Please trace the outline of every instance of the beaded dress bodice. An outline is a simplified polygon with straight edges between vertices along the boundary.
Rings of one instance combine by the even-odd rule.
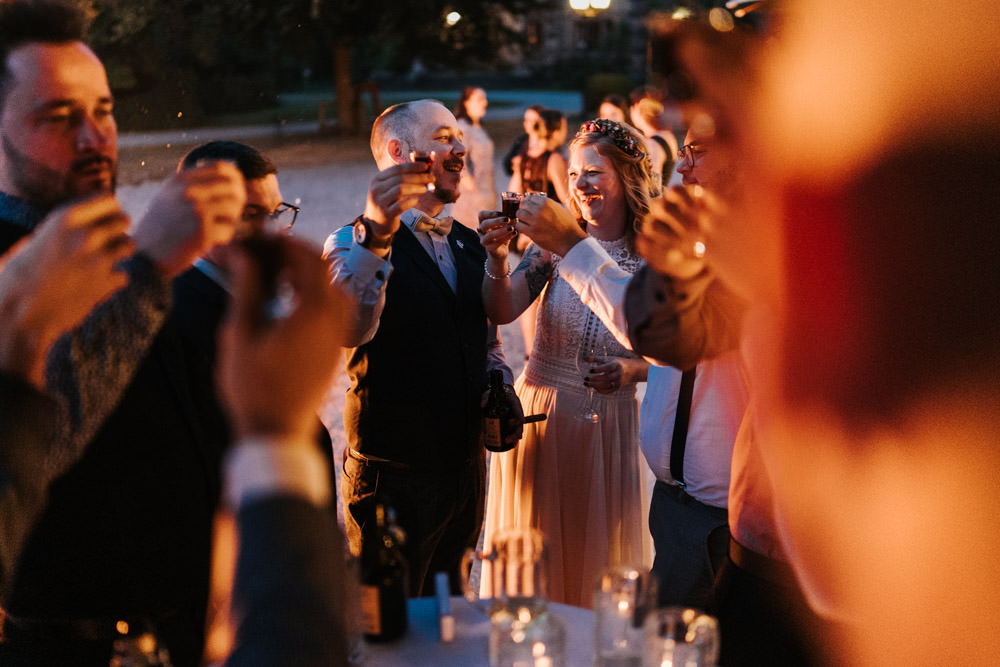
[[[576,360],[581,356],[581,351],[592,347],[598,356],[635,357],[633,353],[619,343],[594,313],[580,301],[579,296],[559,273],[559,256],[553,255],[554,273],[542,294],[537,317],[536,335],[527,371],[529,379],[583,392],[582,375]],[[629,251],[625,237],[612,241],[596,240],[619,266],[629,273],[635,273],[645,261],[639,256]],[[634,391],[634,384],[618,390]]]

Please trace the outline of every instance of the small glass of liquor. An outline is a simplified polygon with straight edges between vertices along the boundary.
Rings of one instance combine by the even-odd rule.
[[[516,213],[524,196],[520,193],[516,192],[501,192],[501,213],[513,224],[516,220]]]
[[[696,609],[680,607],[666,607],[649,612],[645,620],[645,628],[646,664],[665,665],[680,665],[696,667],[717,667],[720,648],[719,627],[717,619]]]
[[[411,162],[416,162],[425,163],[427,166],[427,172],[430,173],[436,157],[435,151],[428,151],[411,150],[409,153],[409,158]],[[427,184],[426,188],[428,192],[434,192],[436,187],[433,181]]]

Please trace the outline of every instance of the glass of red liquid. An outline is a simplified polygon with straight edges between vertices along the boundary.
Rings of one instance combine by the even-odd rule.
[[[507,217],[509,221],[513,223],[516,219],[516,213],[520,205],[523,195],[517,192],[501,192],[501,212],[503,216]]]
[[[411,162],[416,162],[425,163],[427,166],[427,172],[430,173],[436,156],[434,151],[426,152],[428,151],[411,150],[409,153],[409,158]],[[429,193],[435,191],[435,184],[432,182],[427,184],[426,188]]]

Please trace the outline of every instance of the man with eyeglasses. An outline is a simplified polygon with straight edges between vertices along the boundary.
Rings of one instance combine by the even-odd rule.
[[[691,409],[692,430],[699,413],[699,379],[716,364],[732,363],[729,372],[754,377],[760,370],[760,350],[756,348],[762,322],[770,316],[745,288],[747,268],[777,264],[750,235],[752,228],[738,218],[748,202],[746,154],[737,151],[733,138],[742,128],[718,111],[720,105],[708,99],[690,103],[691,128],[679,153],[678,169],[686,187],[669,191],[652,207],[637,238],[637,248],[649,264],[635,274],[626,291],[624,318],[633,349],[647,357],[680,369],[695,369],[694,399]],[[837,630],[808,607],[793,573],[774,510],[774,474],[764,464],[763,443],[759,441],[753,396],[747,404],[723,406],[735,428],[729,447],[732,461],[727,499],[729,540],[719,545],[723,558],[707,601],[707,610],[719,618],[721,641],[720,665],[790,664],[806,666],[825,663],[817,657],[817,640]],[[719,48],[711,65],[727,73],[725,94],[737,97],[754,77],[741,40],[726,49]]]
[[[201,164],[217,161],[232,162],[244,176],[247,196],[242,215],[242,223],[237,225],[234,235],[234,241],[256,234],[278,233],[291,231],[300,210],[297,206],[283,201],[277,177],[277,167],[268,158],[252,147],[238,142],[228,141],[213,141],[194,148],[183,158],[178,166],[178,172],[195,168]]]

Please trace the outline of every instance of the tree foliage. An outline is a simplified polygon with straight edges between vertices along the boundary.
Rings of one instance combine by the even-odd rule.
[[[498,50],[519,38],[511,21],[502,18],[553,4],[556,0],[513,0],[503,3],[474,0],[422,0],[418,3],[381,0],[145,0],[89,0],[96,13],[90,40],[107,64],[113,87],[123,103],[137,105],[140,116],[158,116],[154,125],[179,116],[195,123],[202,114],[272,104],[277,91],[290,83],[287,75],[308,67],[317,73],[333,73],[333,54],[339,50],[353,63],[346,71],[356,80],[368,78],[373,70],[407,71],[418,58],[424,65],[455,68],[496,66]],[[463,16],[455,26],[446,26],[445,16],[455,10]]]

